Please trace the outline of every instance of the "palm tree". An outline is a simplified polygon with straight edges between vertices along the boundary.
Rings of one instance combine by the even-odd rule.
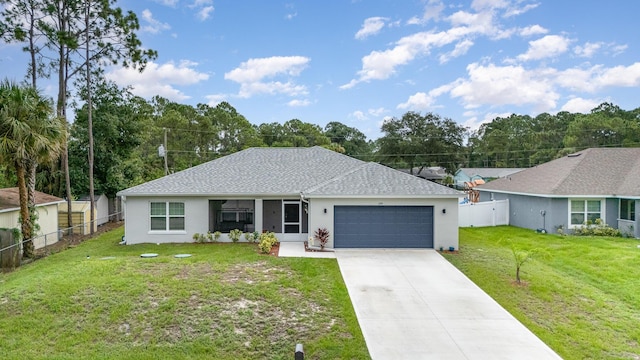
[[[22,86],[4,79],[0,84],[0,161],[15,168],[19,190],[21,227],[23,242],[23,257],[33,257],[34,246],[31,240],[34,234],[34,217],[35,211],[34,186],[27,183],[39,162],[55,160],[59,155],[66,137],[66,129],[63,123],[51,116],[53,113],[52,102],[44,97],[36,88]]]

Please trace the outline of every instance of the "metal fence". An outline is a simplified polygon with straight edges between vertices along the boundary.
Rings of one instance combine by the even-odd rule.
[[[103,232],[114,227],[123,224],[123,220],[111,220],[121,218],[122,212],[116,212],[103,217],[99,218],[69,227],[58,229],[57,231],[44,234],[40,234],[29,239],[19,241],[13,244],[9,245],[0,244],[0,267],[4,271],[10,270],[24,262],[20,261],[22,253],[23,244],[30,242],[34,243],[34,259],[45,257],[51,254],[67,248],[72,245],[78,244]],[[85,230],[94,228],[96,224],[104,220],[108,221],[97,227],[97,229],[92,235],[89,230],[85,235]],[[17,256],[18,261],[13,261],[9,266],[5,266],[6,260]],[[31,259],[26,261],[33,261]]]

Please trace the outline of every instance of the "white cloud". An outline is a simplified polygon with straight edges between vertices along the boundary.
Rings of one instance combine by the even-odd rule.
[[[518,7],[514,6],[507,9],[504,14],[503,16],[506,18],[523,14],[539,6],[539,2],[534,4],[528,4],[522,7]]]
[[[505,8],[509,5],[509,1],[505,0],[473,0],[471,4],[471,8],[478,10],[496,9],[501,8]]]
[[[582,57],[590,58],[591,57],[602,47],[603,43],[599,42],[595,43],[587,42],[585,44],[581,46],[579,45],[574,47],[574,52],[577,56]]]
[[[254,95],[263,93],[270,94],[275,94],[279,93],[291,96],[303,95],[307,94],[307,90],[305,86],[297,85],[290,80],[285,82],[277,81],[264,82],[265,79],[273,78],[278,76],[291,77],[299,76],[301,72],[305,69],[310,60],[309,58],[300,56],[273,56],[275,57],[250,59],[244,62],[237,68],[225,73],[224,78],[239,83],[241,87],[238,95],[244,98],[248,98]]]
[[[519,35],[523,37],[533,36],[534,35],[539,35],[548,33],[547,29],[537,24],[519,29]]]
[[[476,112],[466,112],[462,115],[467,116],[471,116],[463,122],[462,126],[467,128],[472,131],[477,131],[483,124],[492,122],[495,118],[500,117],[508,117],[512,115],[512,113],[494,113],[490,112],[485,114],[484,117],[480,118],[478,117]]]
[[[495,15],[492,9],[501,6],[505,6],[502,1],[482,0],[473,3],[484,11],[473,13],[459,11],[446,18],[453,25],[450,29],[438,32],[432,31],[420,32],[400,38],[393,47],[382,51],[375,50],[362,58],[362,69],[357,72],[358,77],[341,86],[340,89],[349,89],[361,82],[367,82],[373,80],[385,80],[396,73],[396,68],[409,63],[419,56],[429,55],[433,48],[440,47],[465,39],[483,35],[494,39],[498,39],[510,36],[513,30],[503,30],[494,24]],[[466,50],[465,46],[469,46],[469,42],[462,42],[458,49],[459,53]],[[489,10],[484,9],[489,6]]]
[[[373,116],[378,117],[382,115],[388,111],[383,107],[379,107],[381,108],[371,109],[370,110],[369,108],[368,113]]]
[[[556,35],[547,35],[540,39],[529,42],[529,48],[526,53],[519,55],[516,59],[523,61],[536,60],[555,56],[566,52],[570,43],[570,40],[562,36]]]
[[[574,91],[585,92],[595,92],[607,87],[635,87],[640,86],[640,61],[628,66],[621,65],[613,67],[607,68],[602,65],[596,65],[589,68],[573,68],[558,72],[554,78],[557,84]]]
[[[424,24],[431,20],[438,20],[443,10],[444,10],[445,6],[441,0],[430,0],[425,6],[424,11],[422,17],[418,18],[419,17],[413,17],[407,21],[407,24],[413,25],[417,25]]]
[[[202,21],[203,21],[209,18],[211,14],[214,10],[214,7],[212,6],[208,6],[201,8],[197,13],[196,17]]]
[[[452,97],[462,99],[466,108],[475,108],[482,105],[533,105],[537,111],[548,111],[555,108],[559,95],[555,90],[552,82],[548,80],[549,71],[545,69],[533,70],[528,70],[520,66],[498,66],[491,64],[485,66],[474,63],[467,66],[468,79],[460,79],[438,90],[439,94],[447,90]]]
[[[208,79],[209,75],[195,70],[197,63],[189,61],[182,61],[176,65],[172,61],[161,65],[154,62],[149,62],[142,73],[135,69],[129,68],[119,68],[107,73],[106,77],[121,86],[131,86],[133,94],[143,97],[150,97],[156,95],[162,96],[174,101],[182,101],[191,98],[173,86],[186,86],[195,84]]]
[[[470,39],[466,39],[456,44],[455,49],[450,52],[441,55],[439,58],[441,64],[448,62],[450,59],[461,56],[467,53],[468,50],[474,45],[473,41],[469,40]]]
[[[560,111],[565,111],[573,113],[589,113],[592,109],[596,107],[603,102],[602,100],[592,99],[585,99],[578,97],[576,97],[571,99],[561,107]]]
[[[179,0],[155,0],[155,2],[157,2],[163,5],[167,6],[174,7],[178,4]]]
[[[304,107],[309,105],[312,103],[307,99],[295,99],[288,102],[288,106],[293,107]]]
[[[154,18],[152,12],[147,9],[143,9],[141,18],[146,23],[141,27],[141,31],[156,34],[162,31],[171,29],[171,26],[169,24],[161,22]]]
[[[285,17],[287,20],[291,20],[295,17],[297,16],[297,12],[293,13],[289,13],[285,15]]]
[[[357,110],[350,114],[350,117],[353,117],[357,119],[358,120],[366,120],[367,118],[363,111]]]
[[[411,95],[407,101],[396,106],[398,109],[421,110],[425,110],[431,107],[435,100],[433,97],[423,92],[418,92],[417,94]]]
[[[214,107],[224,101],[228,98],[228,95],[224,94],[213,94],[211,95],[206,95],[205,97],[208,101],[207,100],[207,105]]]
[[[355,39],[361,40],[378,33],[384,27],[385,23],[388,19],[383,17],[370,17],[365,20],[361,28],[355,35]]]

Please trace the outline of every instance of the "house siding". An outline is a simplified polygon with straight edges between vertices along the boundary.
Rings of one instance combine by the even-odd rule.
[[[127,216],[125,223],[125,237],[127,244],[150,243],[170,243],[193,242],[193,234],[198,233],[207,233],[209,224],[209,203],[207,198],[191,197],[192,198],[178,197],[129,197],[124,200],[124,207],[126,208]],[[184,203],[185,209],[185,231],[161,232],[150,232],[150,202],[180,202]]]
[[[559,228],[568,229],[568,198],[547,198],[531,196],[499,193],[493,193],[494,200],[509,200],[509,224],[513,226],[531,229],[539,229],[543,228],[550,233],[556,233]],[[480,201],[489,201],[492,193],[486,192],[481,192]],[[543,210],[545,213],[544,217],[540,214]]]
[[[360,198],[321,198],[321,199],[309,199],[309,233],[312,234],[317,228],[327,228],[330,234],[330,238],[326,246],[329,248],[334,248],[334,206],[434,206],[433,230],[434,236],[434,248],[447,248],[451,247],[458,248],[458,198],[430,199],[399,199],[387,198],[383,199],[377,198],[366,199]],[[442,209],[446,209],[446,214],[442,213]]]
[[[36,208],[38,215],[38,225],[41,227],[34,239],[34,247],[37,249],[53,244],[59,241],[58,226],[58,204],[50,204],[52,205],[38,206]],[[19,217],[19,210],[11,211],[0,213],[0,228],[20,228]]]

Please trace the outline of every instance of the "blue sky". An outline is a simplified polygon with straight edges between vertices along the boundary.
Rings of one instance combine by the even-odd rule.
[[[536,115],[542,112],[586,112],[606,100],[628,110],[640,107],[640,46],[636,22],[640,9],[639,1],[499,0],[448,1],[329,0],[283,1],[268,0],[119,0],[118,6],[137,13],[141,26],[139,34],[144,46],[158,50],[159,56],[142,74],[126,69],[110,69],[106,75],[119,84],[133,86],[135,94],[148,98],[158,95],[186,104],[229,102],[252,123],[283,122],[295,118],[323,126],[330,121],[338,121],[357,128],[373,139],[380,136],[380,126],[387,117],[400,117],[407,111],[434,112],[473,129],[497,116],[506,116],[512,113]],[[0,76],[21,80],[27,59],[18,46],[2,44],[0,48]],[[54,96],[53,86],[45,90]]]

